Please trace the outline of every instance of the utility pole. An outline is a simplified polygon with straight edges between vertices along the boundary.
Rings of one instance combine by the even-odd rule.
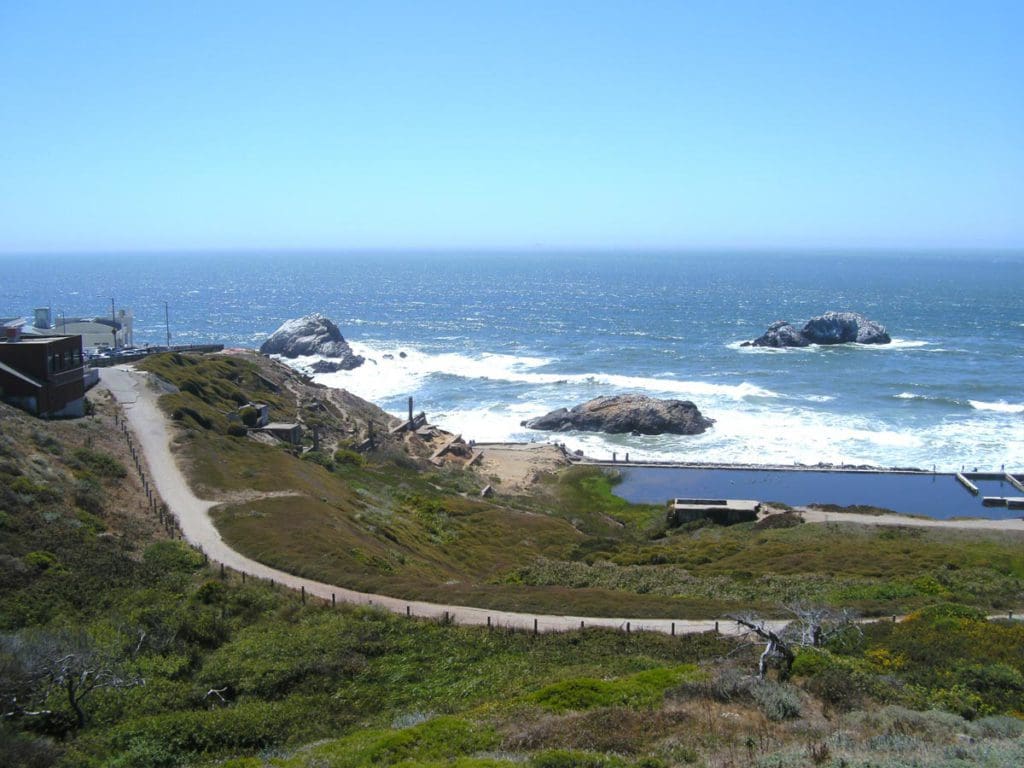
[[[168,304],[165,300],[165,316],[166,338],[167,351],[170,351],[170,341],[171,337],[169,329],[169,313]]]
[[[116,319],[115,302],[113,296],[111,300],[112,322],[113,348],[116,352],[117,346],[117,323]]]

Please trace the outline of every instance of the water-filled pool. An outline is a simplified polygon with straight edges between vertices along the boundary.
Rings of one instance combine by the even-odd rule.
[[[1021,518],[1024,513],[1002,507],[984,507],[981,500],[984,495],[1023,496],[1008,483],[983,481],[979,483],[980,493],[974,497],[950,474],[873,473],[832,471],[703,468],[630,467],[621,469],[623,481],[615,487],[615,493],[630,502],[660,504],[677,497],[751,499],[767,502],[780,502],[793,506],[819,503],[843,506],[866,505],[900,513],[922,515],[937,519],[960,517],[977,517],[998,519]]]

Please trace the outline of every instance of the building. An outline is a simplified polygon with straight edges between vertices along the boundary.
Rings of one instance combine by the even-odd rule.
[[[18,323],[22,325],[21,334],[25,336],[82,335],[82,348],[88,354],[96,354],[111,349],[134,348],[133,325],[133,315],[131,309],[119,309],[115,315],[90,317],[72,317],[59,312],[55,315],[49,307],[34,308],[31,325],[26,325],[20,317],[7,321],[0,319],[0,325]]]
[[[270,434],[279,439],[292,445],[301,445],[303,432],[300,424],[294,423],[280,423],[272,422],[261,428],[260,431]]]
[[[75,417],[85,415],[85,374],[81,335],[21,335],[21,325],[10,323],[4,326],[4,335],[0,342],[0,399],[40,417]]]
[[[83,337],[83,349],[95,351],[108,348],[119,349],[133,346],[133,318],[130,310],[119,310],[117,321],[107,317],[83,318],[58,316],[53,331],[64,334],[76,334]]]
[[[666,522],[670,528],[698,520],[707,520],[720,525],[730,525],[743,522],[752,522],[756,520],[761,508],[760,502],[753,500],[713,499],[685,499],[678,498],[669,500]]]

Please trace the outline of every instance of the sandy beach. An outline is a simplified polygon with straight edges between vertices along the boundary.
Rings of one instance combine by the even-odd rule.
[[[492,487],[499,493],[523,493],[538,480],[541,475],[553,473],[569,465],[570,462],[561,448],[551,444],[476,444],[483,452],[479,465],[480,474],[492,482]]]

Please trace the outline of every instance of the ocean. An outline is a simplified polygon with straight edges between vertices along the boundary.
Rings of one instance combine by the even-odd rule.
[[[789,465],[826,463],[939,469],[1024,470],[1024,253],[857,253],[851,252],[651,253],[619,252],[416,253],[228,253],[0,256],[0,316],[28,315],[39,305],[68,316],[108,314],[111,300],[134,313],[136,343],[165,343],[164,302],[168,304],[172,342],[255,347],[284,320],[317,311],[331,317],[366,364],[358,370],[316,376],[321,383],[344,388],[400,415],[410,394],[432,422],[475,441],[557,441],[601,459],[629,452],[631,459]],[[519,426],[522,420],[602,395],[629,392],[692,400],[716,424],[700,436],[640,436],[534,432]],[[885,325],[895,341],[889,345],[770,350],[740,347],[779,318],[798,325],[827,310],[855,310]]]

